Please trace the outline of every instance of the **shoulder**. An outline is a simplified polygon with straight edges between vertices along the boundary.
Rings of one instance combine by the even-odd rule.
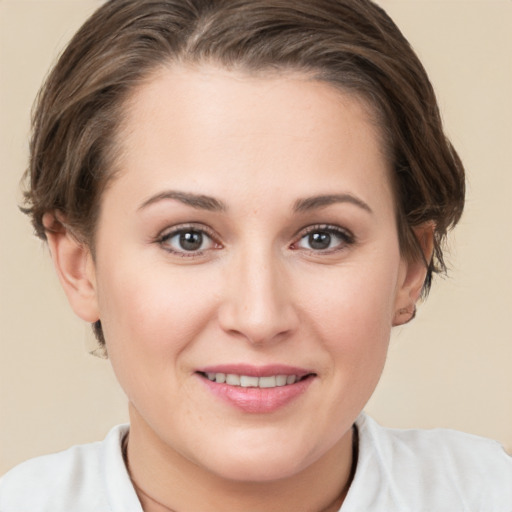
[[[376,490],[372,498],[375,503],[386,503],[390,510],[440,511],[503,512],[512,512],[512,459],[497,442],[473,435],[446,429],[420,430],[391,429],[382,427],[363,413],[356,423],[360,437],[358,465],[354,482],[355,487],[364,486],[368,495],[368,486]],[[368,510],[384,510],[387,508],[368,508]]]
[[[362,415],[357,423],[363,440],[371,441],[373,448],[379,451],[380,455],[390,462],[397,457],[403,462],[414,462],[415,467],[419,467],[417,462],[422,462],[421,466],[442,465],[447,470],[461,467],[486,474],[496,472],[491,468],[500,468],[504,470],[512,471],[512,459],[498,442],[489,439],[466,433],[448,429],[402,429],[386,428],[381,426],[367,415]],[[485,466],[490,463],[491,469]]]
[[[76,446],[62,452],[35,458],[21,464],[10,471],[0,479],[0,511],[5,512],[22,512],[30,510],[32,512],[62,512],[67,511],[82,512],[96,510],[109,511],[117,509],[112,503],[111,487],[129,486],[129,478],[122,459],[121,442],[128,429],[124,424],[112,429],[104,441]]]

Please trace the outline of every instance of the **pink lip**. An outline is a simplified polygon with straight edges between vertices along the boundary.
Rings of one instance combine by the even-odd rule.
[[[301,369],[288,366],[276,365],[261,367],[256,367],[248,365],[222,365],[208,367],[197,371],[197,375],[210,392],[225,402],[246,413],[259,414],[270,413],[278,410],[295,400],[307,390],[314,379],[314,373]],[[221,373],[263,377],[275,375],[295,375],[306,378],[290,385],[272,388],[246,388],[213,382],[199,373]]]

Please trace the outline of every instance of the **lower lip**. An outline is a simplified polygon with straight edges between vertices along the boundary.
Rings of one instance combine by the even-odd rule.
[[[235,407],[244,412],[256,414],[261,414],[274,412],[289,404],[305,392],[315,378],[310,376],[300,381],[290,385],[274,387],[275,388],[264,388],[233,386],[223,383],[224,384],[217,383],[199,375],[199,377],[210,391],[215,395]]]

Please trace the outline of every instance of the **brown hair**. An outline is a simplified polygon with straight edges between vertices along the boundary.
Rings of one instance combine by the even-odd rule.
[[[39,95],[34,113],[25,212],[30,213],[37,235],[46,238],[41,216],[48,211],[59,211],[78,238],[93,247],[101,194],[113,172],[116,154],[115,133],[123,117],[123,107],[129,94],[157,68],[170,62],[200,63],[212,62],[253,72],[286,69],[302,71],[342,89],[359,95],[373,107],[387,143],[397,202],[397,223],[402,253],[410,258],[424,257],[411,228],[428,221],[435,224],[434,254],[429,266],[423,292],[429,291],[433,272],[445,271],[442,247],[447,231],[457,223],[462,213],[465,193],[464,170],[460,159],[444,134],[434,92],[424,69],[408,42],[385,12],[369,0],[110,0],[97,10],[72,39],[49,76]],[[103,343],[100,322],[95,325],[96,334]]]

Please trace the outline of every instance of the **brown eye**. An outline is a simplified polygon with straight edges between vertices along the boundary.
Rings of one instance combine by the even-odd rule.
[[[295,244],[297,248],[318,252],[322,252],[335,251],[343,248],[353,243],[354,241],[353,236],[342,229],[334,226],[326,226],[324,227],[313,227],[301,237],[297,243]]]
[[[309,245],[311,249],[318,250],[325,250],[330,248],[332,240],[331,234],[324,232],[318,232],[316,233],[312,233],[307,236]]]
[[[176,229],[162,236],[159,243],[167,250],[173,253],[185,254],[190,253],[198,253],[215,247],[215,243],[211,237],[202,230],[189,228],[183,228],[179,229]]]
[[[203,234],[197,231],[190,231],[179,234],[179,244],[180,248],[186,251],[195,251],[200,250],[203,244]]]

